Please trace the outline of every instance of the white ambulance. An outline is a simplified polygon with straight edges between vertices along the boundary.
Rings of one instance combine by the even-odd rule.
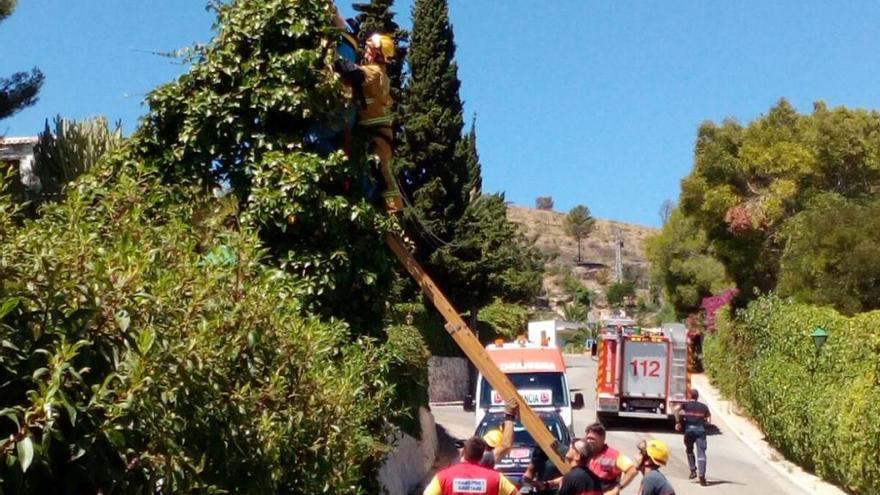
[[[490,358],[511,381],[519,393],[532,409],[537,411],[550,410],[558,412],[568,428],[572,429],[572,409],[581,409],[584,404],[582,393],[576,393],[571,397],[566,368],[561,350],[557,347],[543,346],[522,340],[510,344],[498,342],[486,346],[486,351]],[[505,405],[504,400],[480,374],[477,380],[475,397],[467,396],[464,405],[466,411],[475,410],[475,427],[479,425],[487,412],[502,411]]]

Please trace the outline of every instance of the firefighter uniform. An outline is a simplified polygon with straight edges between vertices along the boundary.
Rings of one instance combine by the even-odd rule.
[[[603,492],[617,485],[620,481],[622,474],[630,469],[634,464],[630,458],[614,449],[606,444],[600,452],[592,456],[588,463],[589,470],[599,478]]]
[[[383,65],[377,64],[369,64],[361,66],[364,77],[362,88],[365,106],[359,109],[359,125],[370,130],[372,134],[373,151],[379,158],[382,177],[385,183],[385,191],[384,195],[390,209],[399,209],[403,206],[393,200],[399,201],[400,197],[396,181],[391,170],[391,163],[393,155],[393,118],[391,113],[390,80],[386,73]]]
[[[422,495],[470,495],[474,494],[497,495],[512,495],[518,493],[514,484],[502,474],[498,472],[471,462],[461,462],[443,470],[437,473],[424,491]]]

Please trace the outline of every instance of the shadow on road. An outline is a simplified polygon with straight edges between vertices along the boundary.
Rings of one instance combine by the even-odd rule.
[[[454,442],[461,439],[451,436],[444,427],[436,424],[436,430],[438,442],[438,453],[437,458],[434,464],[434,469],[448,466],[454,462],[459,456],[458,449],[455,447]]]

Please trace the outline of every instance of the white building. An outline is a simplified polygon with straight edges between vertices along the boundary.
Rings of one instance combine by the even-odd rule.
[[[8,166],[16,167],[20,175],[22,183],[29,188],[37,187],[38,180],[34,173],[34,147],[39,140],[35,135],[28,137],[10,137],[0,138],[0,162]],[[3,166],[3,171],[7,168]]]
[[[576,333],[581,329],[587,326],[583,323],[569,322],[557,319],[552,320],[534,321],[528,323],[528,341],[539,344],[546,341],[547,345],[562,348],[575,337]]]

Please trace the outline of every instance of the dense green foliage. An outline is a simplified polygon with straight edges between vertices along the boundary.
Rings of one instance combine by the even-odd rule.
[[[391,280],[391,264],[382,237],[390,222],[384,214],[366,201],[353,185],[366,173],[366,163],[346,161],[341,151],[323,158],[309,149],[307,135],[316,123],[338,127],[344,102],[339,82],[332,70],[334,35],[330,27],[330,3],[315,1],[286,2],[263,0],[254,2],[236,1],[219,6],[217,36],[185,75],[148,95],[150,110],[134,137],[137,155],[148,165],[162,171],[165,182],[192,184],[208,190],[225,183],[241,204],[243,222],[257,230],[269,249],[274,264],[297,276],[305,311],[346,320],[357,333],[380,336],[385,295]]]
[[[635,286],[633,282],[624,281],[620,282],[616,282],[611,284],[606,288],[605,295],[608,304],[613,307],[621,307],[625,302],[626,298],[630,298],[635,296]]]
[[[35,68],[28,72],[17,72],[8,77],[0,77],[0,120],[4,119],[33,104],[37,101],[37,94],[44,80],[44,74]],[[0,0],[0,23],[12,14],[17,4],[17,0]]]
[[[470,203],[459,223],[452,243],[443,245],[431,256],[431,266],[444,268],[437,277],[440,287],[447,288],[463,308],[479,308],[489,303],[496,297],[501,297],[510,302],[528,302],[540,292],[544,258],[521,232],[518,225],[508,221],[506,217],[507,207],[502,194],[481,195]]]
[[[788,457],[811,471],[854,492],[869,495],[880,494],[880,469],[876,455],[880,448],[880,340],[876,330],[880,323],[880,312],[874,311],[847,318],[828,308],[820,308],[798,304],[770,295],[757,299],[737,315],[737,320],[723,319],[706,342],[704,358],[709,372],[725,394],[735,398],[761,426],[770,441]],[[829,338],[820,352],[816,352],[810,334],[817,325],[829,332]]]
[[[134,493],[175,492],[296,493],[369,493],[370,474],[381,458],[394,391],[385,380],[393,361],[370,340],[357,337],[342,323],[301,316],[301,280],[262,263],[267,255],[254,231],[241,223],[235,203],[196,195],[188,188],[161,186],[159,175],[120,154],[97,174],[80,181],[61,203],[44,205],[39,219],[19,225],[7,197],[0,200],[0,391],[2,454],[0,484],[4,493],[51,493],[62,485],[73,492]]]
[[[682,183],[681,209],[705,232],[714,252],[743,293],[751,295],[753,287],[765,291],[775,288],[783,239],[778,234],[785,221],[802,209],[809,199],[822,192],[836,192],[846,197],[857,197],[875,192],[880,183],[880,114],[861,110],[828,109],[821,103],[817,104],[812,115],[799,115],[784,99],[766,115],[745,127],[729,121],[720,126],[705,123],[698,132],[694,171]]]
[[[729,119],[721,124],[704,123],[698,131],[693,172],[682,181],[680,205],[651,247],[651,257],[655,264],[655,280],[660,282],[679,313],[691,310],[699,296],[713,290],[727,277],[740,289],[740,307],[757,293],[775,290],[780,280],[786,280],[784,290],[806,300],[832,304],[847,312],[880,307],[875,296],[872,304],[854,300],[854,291],[880,276],[873,263],[859,269],[838,266],[827,242],[822,253],[807,244],[832,233],[805,225],[806,219],[819,221],[819,211],[796,218],[825,194],[834,194],[849,201],[862,202],[880,190],[880,112],[841,108],[828,109],[821,101],[808,116],[799,114],[783,99],[768,112],[745,127]],[[876,228],[858,234],[861,227],[872,227],[868,219],[851,216],[870,213],[868,208],[849,211],[855,227],[845,232],[839,229],[837,235],[856,235],[863,247],[876,238]],[[802,274],[820,284],[810,291],[796,285],[807,283]],[[798,231],[798,225],[812,229]],[[797,271],[786,276],[786,269]]]
[[[578,248],[577,261],[579,264],[581,261],[581,241],[591,233],[594,227],[595,221],[591,215],[589,209],[583,205],[578,205],[571,209],[565,218],[564,223],[565,233],[575,239]]]
[[[800,301],[820,305],[830,305],[849,315],[867,310],[880,308],[880,201],[874,200],[863,202],[843,198],[837,195],[828,195],[816,198],[806,209],[796,215],[786,223],[783,233],[787,241],[781,260],[781,273],[778,288],[780,295],[791,295]]]
[[[39,181],[38,202],[57,199],[66,185],[95,166],[103,155],[117,147],[122,141],[122,129],[121,122],[117,122],[114,127],[110,128],[105,118],[101,117],[78,122],[57,116],[54,121],[54,129],[50,128],[48,121],[43,132],[39,134],[37,144],[34,149],[35,157],[34,171]]]
[[[479,312],[479,322],[488,325],[494,335],[503,337],[507,340],[511,340],[519,334],[526,332],[529,319],[528,309],[520,305],[504,302],[498,298]]]
[[[677,209],[672,212],[660,233],[648,239],[646,246],[647,255],[651,262],[651,273],[654,283],[663,288],[668,303],[673,307],[679,319],[698,311],[703,298],[732,285],[725,275],[724,266],[713,256],[703,231],[699,229],[693,220]]]

